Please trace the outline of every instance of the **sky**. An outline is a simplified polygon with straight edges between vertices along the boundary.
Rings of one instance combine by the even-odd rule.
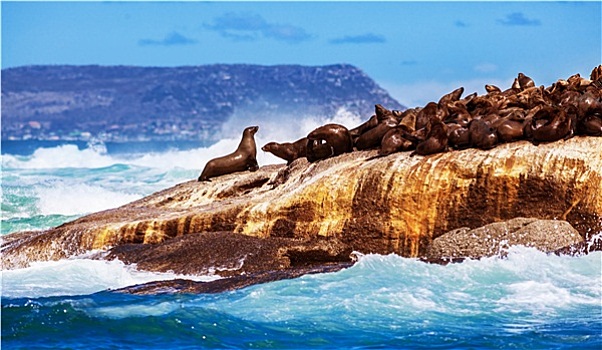
[[[372,2],[273,2],[171,2],[93,2],[39,2],[1,1],[1,65],[3,69],[27,65],[58,64],[85,65],[127,65],[171,67],[222,63],[323,65],[345,63],[357,66],[400,102],[409,107],[421,106],[460,86],[465,86],[465,94],[473,92],[484,93],[484,84],[494,84],[504,89],[508,87],[520,71],[533,78],[536,84],[548,86],[557,80],[578,73],[587,78],[594,67],[602,63],[602,2],[408,2],[404,1]]]

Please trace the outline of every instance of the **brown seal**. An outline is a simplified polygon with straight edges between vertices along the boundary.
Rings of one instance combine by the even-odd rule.
[[[569,105],[565,108],[561,108],[549,106],[540,109],[533,117],[529,125],[530,133],[533,143],[544,142],[550,142],[568,138],[573,136],[574,130],[573,130],[576,117],[576,107]]]
[[[498,140],[500,142],[510,142],[522,139],[524,136],[523,130],[524,128],[524,120],[515,119],[511,117],[504,117],[506,118],[501,118],[493,125],[497,132]]]
[[[403,114],[398,111],[392,111],[387,109],[379,104],[375,104],[375,114],[367,121],[357,127],[350,130],[350,133],[352,137],[354,144],[356,144],[358,139],[363,135],[368,132],[375,128],[381,124],[390,120],[395,120],[395,126],[401,118]],[[380,133],[380,138],[382,138],[383,133],[380,131],[377,132]],[[369,147],[369,148],[376,147],[379,145],[377,144]],[[367,136],[371,139],[374,136]],[[383,131],[385,132],[389,130],[388,129]],[[378,143],[381,141],[378,139]],[[363,141],[359,142],[363,144]]]
[[[447,94],[442,96],[438,102],[438,107],[441,111],[443,118],[447,118],[450,114],[449,110],[452,105],[460,100],[461,96],[464,91],[464,87],[460,87],[451,92]]]
[[[416,154],[422,155],[426,155],[443,152],[447,150],[448,143],[447,128],[445,124],[435,118],[428,122],[425,128],[426,136],[425,140],[417,144],[416,149],[411,155],[412,156]]]
[[[357,150],[366,150],[379,147],[384,135],[390,130],[398,125],[396,118],[389,118],[379,122],[377,126],[365,132],[357,138],[355,142],[355,146]]]
[[[602,136],[602,111],[596,113],[591,113],[582,118],[579,122],[577,127],[580,134],[594,136]]]
[[[434,102],[429,102],[426,106],[419,110],[416,116],[415,130],[423,129],[431,119],[438,117],[438,110],[439,112],[438,104]],[[443,119],[438,119],[441,120]]]
[[[284,143],[270,142],[263,146],[262,149],[263,151],[272,153],[274,155],[287,161],[287,164],[289,164],[296,159],[306,157],[307,151],[307,139],[308,138],[304,137],[292,143],[288,142]]]
[[[519,73],[518,76],[518,82],[521,90],[525,90],[529,88],[535,87],[535,83],[534,82],[531,78],[527,76],[522,73]]]
[[[469,131],[470,144],[475,147],[485,150],[493,148],[497,144],[498,140],[497,134],[495,129],[491,127],[488,122],[480,119],[474,119],[470,124],[468,129]]]
[[[592,84],[599,88],[602,88],[602,65],[598,65],[600,66],[594,68],[591,73],[590,75],[590,79],[592,82]]]
[[[389,130],[382,138],[379,153],[377,153],[381,156],[385,156],[397,152],[410,150],[414,143],[403,136],[412,131],[404,125],[399,125]]]
[[[256,145],[254,137],[259,128],[258,126],[252,126],[246,128],[243,133],[241,142],[235,152],[227,155],[210,160],[206,165],[198,179],[198,181],[209,181],[210,178],[241,171],[249,170],[250,171],[256,171],[259,167],[256,158]]]
[[[524,138],[524,122],[516,120],[508,119],[504,119],[497,125],[496,129],[499,142],[504,143],[520,140]]]
[[[486,84],[485,86],[485,90],[486,90],[488,94],[498,94],[502,92],[500,88],[494,85],[490,84]]]
[[[349,130],[344,126],[337,124],[327,124],[316,129],[307,135],[307,157],[308,161],[312,162],[334,156],[353,151],[353,142]]]
[[[369,120],[354,128],[350,130],[349,129],[350,134],[354,140],[354,141],[360,136],[367,131],[377,126],[379,121],[376,115],[372,115],[372,116]]]
[[[457,149],[461,149],[468,148],[470,145],[469,132],[467,128],[455,123],[447,123],[448,142],[453,148]]]

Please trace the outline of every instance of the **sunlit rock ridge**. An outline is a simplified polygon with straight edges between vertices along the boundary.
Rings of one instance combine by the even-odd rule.
[[[411,156],[409,151],[376,158],[377,151],[357,151],[314,163],[299,158],[290,165],[270,165],[253,172],[237,173],[216,178],[209,182],[189,181],[118,208],[89,215],[47,231],[15,233],[5,237],[2,246],[3,268],[9,269],[26,266],[31,261],[54,260],[87,253],[92,250],[106,250],[129,246],[140,254],[149,254],[154,247],[186,240],[188,248],[205,233],[228,233],[234,237],[246,237],[273,244],[269,259],[273,269],[285,268],[307,257],[327,261],[335,256],[348,258],[349,252],[395,254],[410,257],[423,256],[434,239],[449,231],[463,227],[476,228],[491,223],[520,217],[568,221],[579,233],[578,242],[602,231],[602,137],[580,137],[536,145],[526,141],[503,144],[491,150],[468,149],[425,156]],[[175,268],[166,257],[160,263],[148,264],[149,269],[191,271]],[[182,256],[186,250],[181,246],[182,252],[169,251],[190,266],[197,256]],[[231,256],[240,261],[240,253]]]
[[[255,116],[278,118],[284,120],[292,115],[296,117],[310,116],[331,117],[341,110],[365,116],[373,110],[374,101],[379,101],[393,109],[404,109],[401,105],[361,70],[351,65],[342,64],[323,66],[280,65],[268,66],[237,64],[218,64],[212,65],[173,67],[99,66],[30,66],[2,69],[2,138],[25,139],[84,139],[94,137],[114,141],[147,139],[152,140],[171,140],[175,139],[216,141],[222,124],[235,115],[248,120]]]

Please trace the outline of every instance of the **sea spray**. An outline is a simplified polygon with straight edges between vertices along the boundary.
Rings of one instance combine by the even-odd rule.
[[[90,259],[80,257],[58,261],[32,262],[29,267],[21,269],[2,271],[2,298],[37,298],[55,296],[87,295],[101,291],[119,288],[156,281],[170,280],[178,278],[183,278],[198,281],[210,281],[221,278],[216,275],[189,276],[170,273],[157,273],[138,270],[135,265],[126,265],[118,260],[109,261]]]

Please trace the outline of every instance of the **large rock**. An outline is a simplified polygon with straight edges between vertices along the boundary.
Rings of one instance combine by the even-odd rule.
[[[127,244],[157,244],[173,238],[203,232],[230,232],[258,238],[290,240],[302,245],[320,238],[336,246],[331,252],[355,250],[364,253],[394,253],[410,257],[422,256],[433,239],[451,230],[463,227],[474,228],[519,217],[566,220],[585,238],[602,231],[602,137],[576,137],[571,139],[537,146],[525,141],[501,145],[489,151],[475,149],[412,157],[406,152],[375,159],[376,151],[355,152],[311,164],[303,159],[297,160],[288,167],[284,165],[262,167],[258,172],[232,174],[214,179],[211,183],[187,182],[116,209],[89,215],[47,231],[18,233],[5,237],[2,246],[2,261],[5,269],[26,266],[29,261],[58,259],[88,252],[93,249],[103,250]]]
[[[509,221],[494,223],[474,229],[460,228],[447,233],[437,238],[428,246],[425,256],[428,260],[452,258],[478,258],[490,256],[503,256],[509,247],[519,245],[537,248],[544,251],[555,251],[562,248],[578,244],[584,241],[577,231],[566,221],[552,220],[541,220],[530,218],[516,218]]]

